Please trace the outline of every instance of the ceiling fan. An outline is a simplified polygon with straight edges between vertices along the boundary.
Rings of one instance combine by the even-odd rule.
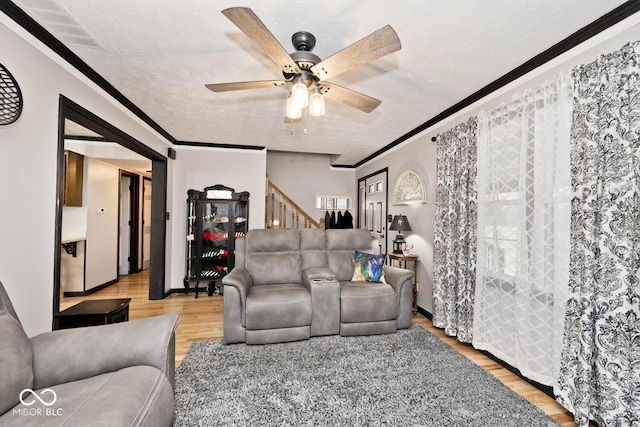
[[[312,53],[316,40],[312,34],[304,31],[295,32],[292,37],[292,43],[296,51],[289,54],[250,8],[242,7],[224,9],[222,13],[242,31],[276,63],[282,71],[284,80],[251,81],[226,83],[206,84],[206,88],[216,92],[278,87],[284,87],[288,82],[292,82],[291,94],[288,98],[285,123],[301,121],[302,111],[308,107],[309,115],[324,115],[324,97],[340,102],[346,105],[368,113],[377,108],[381,101],[372,97],[326,81],[327,79],[392,53],[401,49],[400,40],[391,26],[387,25],[324,60]]]

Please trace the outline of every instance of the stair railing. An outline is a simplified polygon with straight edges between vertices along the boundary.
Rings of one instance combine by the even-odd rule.
[[[265,218],[265,228],[312,228],[314,227],[324,229],[324,217],[317,221],[315,220],[292,200],[266,177],[266,195]]]

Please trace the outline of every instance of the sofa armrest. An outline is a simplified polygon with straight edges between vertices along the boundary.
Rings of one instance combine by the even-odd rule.
[[[413,288],[413,271],[396,267],[385,265],[384,268],[384,273],[385,281],[394,288],[397,294],[400,295],[402,287],[406,285]]]
[[[223,278],[222,282],[225,287],[224,292],[224,306],[223,325],[224,343],[228,344],[246,341],[246,305],[247,297],[252,287],[253,281],[251,275],[243,268],[236,267],[228,274]]]
[[[234,268],[230,273],[223,277],[222,284],[226,286],[231,286],[237,289],[239,293],[241,306],[243,310],[246,305],[246,298],[249,293],[252,286],[253,282],[252,278],[248,271],[242,268]]]
[[[331,280],[335,281],[335,275],[329,268],[321,267],[315,267],[313,268],[308,268],[303,271],[303,284],[307,289],[311,291],[311,286],[312,282],[316,284],[320,284]]]
[[[411,323],[413,304],[413,271],[391,266],[384,265],[384,269],[386,282],[395,289],[398,300],[398,312],[397,325],[398,329],[404,329],[410,327]]]
[[[83,379],[137,365],[149,365],[161,370],[174,386],[175,358],[175,330],[179,322],[178,314],[165,314],[159,316],[106,325],[61,330],[40,334],[30,339],[33,349],[34,389]]]
[[[332,335],[339,333],[340,323],[340,283],[336,280],[333,272],[328,268],[310,268],[303,271],[303,284],[309,291],[311,295],[312,311],[311,336]]]

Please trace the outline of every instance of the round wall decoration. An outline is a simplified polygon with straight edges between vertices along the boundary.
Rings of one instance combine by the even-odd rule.
[[[394,205],[421,203],[426,203],[427,198],[425,185],[421,176],[416,172],[412,170],[406,170],[398,177],[393,190]]]
[[[23,101],[21,92],[18,84],[9,71],[0,63],[0,125],[7,125],[16,121],[19,117],[22,111]]]

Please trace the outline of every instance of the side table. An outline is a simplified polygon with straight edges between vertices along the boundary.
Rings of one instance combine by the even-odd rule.
[[[85,300],[54,315],[54,329],[63,329],[88,326],[102,325],[121,322],[128,321],[130,297],[121,299]]]
[[[390,265],[392,265],[394,260],[398,262],[398,267],[402,268],[407,269],[406,265],[407,261],[413,262],[413,270],[414,274],[413,281],[413,314],[417,314],[417,261],[419,256],[416,254],[408,254],[388,253]],[[401,265],[404,261],[404,267]]]

